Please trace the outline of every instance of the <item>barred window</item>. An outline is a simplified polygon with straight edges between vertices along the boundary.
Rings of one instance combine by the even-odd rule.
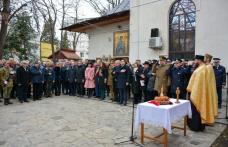
[[[196,15],[196,8],[194,2],[191,0],[177,0],[172,6],[170,11],[169,20],[169,56],[171,59],[175,59],[180,58],[190,59],[194,58],[195,52],[195,35]]]

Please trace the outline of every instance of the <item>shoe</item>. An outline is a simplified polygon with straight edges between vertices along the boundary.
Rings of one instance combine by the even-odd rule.
[[[39,100],[43,100],[40,98],[36,99]]]
[[[4,105],[8,105],[8,100],[6,99],[4,99]]]
[[[30,101],[27,100],[25,100],[23,101],[28,103]]]
[[[13,104],[13,103],[8,100],[8,104]]]
[[[217,107],[220,109],[223,107],[220,105]]]
[[[23,101],[20,101],[18,102],[23,103]]]

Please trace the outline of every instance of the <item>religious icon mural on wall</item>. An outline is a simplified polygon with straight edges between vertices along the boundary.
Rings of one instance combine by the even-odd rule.
[[[128,36],[129,32],[127,31],[123,31],[119,32],[115,32],[114,35],[114,43],[113,56],[129,56],[129,34]]]

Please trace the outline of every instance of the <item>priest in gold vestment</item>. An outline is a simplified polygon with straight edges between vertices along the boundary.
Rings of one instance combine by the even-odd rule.
[[[195,62],[195,63],[197,67],[193,73],[190,79],[187,89],[188,92],[190,92],[190,98],[192,109],[192,119],[188,119],[188,125],[192,131],[203,131],[205,128],[205,124],[209,125],[214,123],[215,116],[217,116],[217,105],[216,98],[217,100],[217,95],[215,90],[213,90],[215,85],[214,74],[212,74],[209,66],[204,63],[204,56],[198,55],[196,55]]]
[[[208,124],[210,124],[214,123],[214,117],[217,117],[218,113],[218,97],[216,87],[216,82],[215,75],[214,71],[213,66],[211,63],[213,56],[209,54],[205,54],[205,58],[204,59],[206,66],[207,71],[206,72],[207,79],[208,85],[207,83],[208,87],[208,93],[207,98],[211,100],[212,109],[211,110],[214,115],[210,118],[213,119],[208,122]]]

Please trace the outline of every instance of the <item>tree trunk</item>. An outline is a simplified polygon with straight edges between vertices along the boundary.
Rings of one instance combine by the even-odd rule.
[[[55,64],[56,60],[55,55],[54,42],[55,36],[54,35],[55,31],[54,33],[55,29],[55,25],[53,24],[52,23],[51,30],[51,42],[52,54],[52,58],[54,59],[52,59]]]
[[[79,38],[81,34],[82,33],[75,33],[73,37],[73,50],[76,51],[77,43],[78,45]]]
[[[66,11],[65,13],[65,0],[62,0],[62,4],[63,2],[62,7],[62,14],[63,12],[62,17],[62,22],[61,27],[63,28],[64,27],[65,15]],[[63,30],[61,30],[61,35],[60,48],[61,50],[63,47]]]
[[[0,59],[2,59],[3,55],[3,49],[4,47],[7,34],[8,24],[8,19],[4,18],[7,17],[7,18],[9,17],[10,9],[10,0],[3,0],[3,8],[2,13],[3,11],[6,15],[7,16],[2,16],[1,24],[0,37]]]
[[[5,43],[7,32],[8,27],[8,23],[5,23],[3,20],[1,24],[0,37],[0,59],[4,58],[3,57],[3,50]]]

